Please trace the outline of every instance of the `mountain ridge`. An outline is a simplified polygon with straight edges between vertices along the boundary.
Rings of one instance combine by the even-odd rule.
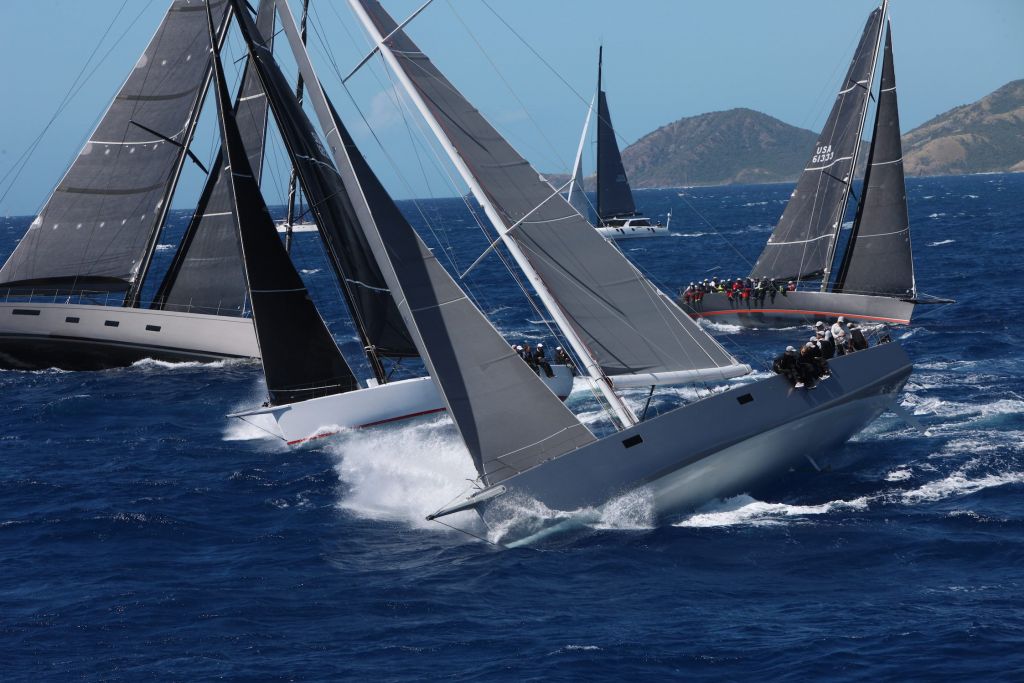
[[[622,150],[623,162],[632,187],[642,188],[788,182],[796,180],[817,140],[817,132],[793,126],[762,112],[747,108],[735,108],[677,119],[648,133]],[[906,175],[911,176],[956,175],[987,172],[1024,172],[1024,78],[1009,83],[974,102],[955,107],[936,116],[902,136]],[[549,174],[551,181],[562,183],[568,177],[562,174]]]

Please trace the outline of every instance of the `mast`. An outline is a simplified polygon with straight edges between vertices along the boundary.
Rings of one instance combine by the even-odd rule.
[[[162,230],[187,157],[187,152],[192,142],[206,94],[213,77],[212,59],[189,115],[181,144],[181,151],[172,172],[172,178],[159,204],[156,226],[149,239],[137,274],[124,298],[123,307],[135,308],[139,306],[142,289],[152,263],[152,259]],[[214,50],[220,51],[227,36],[232,13],[229,7],[215,40]]]
[[[293,236],[293,225],[295,210],[297,183],[297,172],[293,165],[290,174],[289,183],[286,221],[285,250],[290,252]],[[307,43],[307,21],[309,0],[303,0],[302,11],[300,23],[300,34],[303,45]],[[296,99],[301,106],[303,99],[303,93],[304,85],[303,78],[300,72],[297,78],[295,93]]]
[[[838,241],[852,188],[853,180],[858,161],[867,114],[868,107],[864,106],[861,112],[850,170],[850,176],[847,182],[847,190],[844,194],[840,206],[835,228],[830,238],[820,290],[824,292],[828,291],[829,281]],[[867,87],[869,94],[873,88],[878,57],[882,43],[883,29],[887,14],[888,0],[882,0],[881,11],[881,18],[870,70]]]
[[[559,304],[517,243],[509,234],[511,227],[505,221],[447,136],[442,127],[400,65],[378,29],[358,0],[349,0],[350,5],[376,44],[380,52],[444,149],[494,226],[502,241],[534,288],[538,296],[576,354],[581,359],[592,386],[599,390],[624,428],[637,424],[639,420],[626,403],[615,393],[610,380],[603,372],[593,355],[564,314]]]

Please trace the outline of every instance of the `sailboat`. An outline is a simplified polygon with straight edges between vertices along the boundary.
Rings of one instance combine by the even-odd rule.
[[[173,0],[153,38],[78,155],[0,270],[0,368],[33,369],[52,367],[81,370],[123,366],[145,358],[176,361],[258,357],[259,352],[247,305],[235,234],[224,232],[200,205],[175,256],[174,265],[161,284],[155,303],[142,302],[142,292],[182,168],[189,158],[199,162],[189,150],[210,77],[209,43],[202,6],[188,0]],[[255,160],[262,157],[263,111],[244,91],[239,103],[246,108],[247,147]],[[214,3],[220,41],[230,18],[226,1]]]
[[[869,17],[832,110],[780,220],[748,278],[773,282],[767,296],[732,297],[720,292],[706,294],[695,303],[683,303],[692,316],[756,326],[791,325],[797,322],[836,317],[908,325],[917,304],[953,303],[947,299],[920,296],[915,280],[906,197],[891,36],[886,16],[887,0]],[[843,258],[836,257],[852,187],[884,26],[885,34],[882,69],[873,131],[863,187]],[[800,289],[801,283],[821,280],[817,289]],[[838,260],[838,273],[832,272]]]
[[[568,340],[596,390],[604,396],[620,430],[599,439],[529,373],[473,304],[466,298],[413,231],[387,222],[364,224],[368,240],[411,332],[479,473],[470,492],[429,516],[429,520],[464,510],[477,510],[487,522],[525,498],[552,510],[571,511],[597,508],[624,494],[643,494],[656,515],[671,515],[781,475],[806,458],[821,456],[853,435],[893,403],[911,372],[911,363],[898,343],[888,343],[838,358],[832,364],[832,377],[812,391],[795,389],[778,376],[725,390],[649,419],[640,419],[615,391],[627,385],[723,380],[749,373],[750,367],[739,363],[640,274],[613,245],[600,237],[577,211],[513,149],[407,35],[376,0],[348,0],[384,60],[482,206],[505,245]]]
[[[597,103],[597,136],[596,209],[597,219],[596,230],[603,237],[615,240],[668,235],[669,226],[655,223],[637,211],[622,160],[602,83],[603,45],[599,50],[597,90],[595,96]],[[582,160],[593,109],[593,101],[586,116],[575,160],[567,199],[585,218],[590,215],[591,208],[583,186]]]
[[[386,365],[419,355],[413,337],[398,310],[400,301],[393,296],[365,234],[367,223],[382,222],[413,230],[359,153],[317,79],[287,3],[277,0],[281,23],[330,149],[329,156],[274,58],[268,42],[273,31],[262,29],[235,0],[231,0],[254,68],[319,229],[373,376],[361,383],[314,311],[299,301],[293,309],[274,303],[282,292],[309,297],[281,245],[281,250],[269,243],[254,253],[244,239],[246,220],[258,225],[262,216],[227,212],[241,227],[243,253],[269,398],[265,405],[230,415],[251,423],[294,445],[328,436],[343,429],[366,427],[441,412],[446,408],[430,376],[393,380]],[[569,366],[552,364],[553,376],[538,380],[553,397],[566,398],[572,389],[573,374]],[[247,190],[238,210],[261,203],[257,188]],[[516,355],[524,370],[534,372]],[[273,273],[278,280],[267,281]],[[230,137],[225,131],[225,146]]]

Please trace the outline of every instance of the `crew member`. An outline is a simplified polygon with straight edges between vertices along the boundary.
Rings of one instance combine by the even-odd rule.
[[[845,318],[841,315],[831,327],[831,332],[836,348],[837,355],[844,355],[848,350],[848,344],[849,340],[848,335],[844,327]]]
[[[854,322],[849,323],[849,332],[850,338],[849,345],[853,351],[860,351],[868,348],[868,342],[859,326]]]
[[[538,343],[534,356],[534,365],[543,370],[546,376],[550,378],[554,376],[554,374],[550,365],[547,361],[545,357],[544,347],[543,343]]]
[[[798,359],[796,350],[793,346],[788,346],[783,354],[775,358],[773,362],[772,368],[775,373],[782,375],[794,386],[803,386],[799,376],[797,367]]]

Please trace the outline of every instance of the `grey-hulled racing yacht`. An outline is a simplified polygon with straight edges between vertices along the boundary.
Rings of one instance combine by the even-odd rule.
[[[632,267],[616,248],[598,236],[578,212],[520,156],[445,77],[376,0],[348,0],[386,62],[451,159],[572,348],[592,385],[606,400],[621,430],[599,439],[539,382],[453,281],[419,237],[406,226],[383,222],[365,225],[368,240],[416,344],[437,385],[479,474],[470,493],[430,515],[432,519],[470,508],[479,511],[487,522],[526,498],[551,510],[576,511],[600,506],[626,493],[644,495],[657,515],[671,515],[782,475],[805,458],[827,454],[892,405],[911,372],[911,363],[899,345],[891,342],[833,360],[832,377],[813,390],[795,389],[780,376],[732,388],[650,419],[640,419],[614,390],[623,386],[722,379],[749,372]]]
[[[206,25],[205,4],[187,0],[174,0],[152,39],[78,155],[0,271],[0,368],[99,369],[126,365],[147,357],[171,361],[259,357],[258,347],[250,318],[236,235],[221,213],[217,174],[211,174],[198,207],[153,302],[142,302],[142,292],[183,166],[192,154],[188,151],[211,77],[210,39]],[[258,174],[261,165],[266,111],[257,83],[247,69],[237,101],[240,125],[250,164]],[[224,39],[231,14],[227,0],[212,1],[219,42]]]
[[[870,15],[830,115],[779,222],[748,277],[756,286],[740,288],[734,297],[720,291],[685,297],[682,303],[692,316],[763,328],[833,317],[909,325],[916,304],[951,302],[919,296],[914,274],[904,175],[891,36],[886,18],[887,0]],[[853,195],[853,179],[861,146],[861,139],[884,27],[886,31],[874,124],[861,197]],[[844,219],[851,196],[856,200],[856,212],[842,257],[838,256]],[[768,286],[758,288],[755,283],[763,281]]]

